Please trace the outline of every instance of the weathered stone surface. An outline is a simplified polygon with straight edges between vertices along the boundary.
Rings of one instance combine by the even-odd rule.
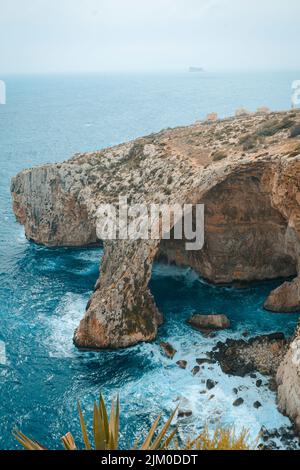
[[[277,378],[278,392],[278,402],[280,410],[292,419],[296,426],[299,434],[300,434],[300,321],[288,351],[284,359],[281,363],[278,370],[276,380]]]
[[[275,312],[300,312],[300,278],[296,278],[291,282],[286,282],[273,291],[270,295],[266,301],[264,305],[265,309]]]
[[[192,316],[188,321],[188,322],[192,327],[204,332],[208,330],[210,331],[226,329],[230,327],[230,322],[228,318],[224,314],[206,315],[197,314]]]
[[[48,246],[81,246],[98,242],[96,231],[97,209],[101,203],[116,203],[120,194],[126,196],[133,203],[205,203],[205,243],[202,251],[185,251],[185,240],[119,241],[105,241],[100,276],[84,317],[74,335],[74,342],[78,347],[90,349],[127,347],[141,341],[152,341],[162,320],[148,287],[154,260],[161,259],[179,265],[190,266],[203,277],[215,283],[241,282],[294,276],[299,273],[300,212],[299,207],[300,155],[295,155],[298,140],[290,138],[290,127],[300,122],[300,112],[294,111],[285,113],[256,114],[222,121],[198,123],[190,127],[168,130],[115,147],[96,152],[76,155],[66,162],[25,170],[13,178],[11,187],[14,211],[19,222],[25,225],[26,238]],[[216,152],[226,153],[227,157],[219,161],[212,160]],[[245,147],[245,139],[250,139],[252,144]]]
[[[282,333],[276,333],[268,335],[264,335],[252,338],[249,341],[228,339],[224,343],[218,342],[211,356],[219,362],[223,372],[231,375],[243,377],[247,375],[251,375],[255,370],[267,375],[275,376],[279,366],[283,359],[288,349],[288,342]],[[261,381],[257,380],[257,386],[261,386]]]

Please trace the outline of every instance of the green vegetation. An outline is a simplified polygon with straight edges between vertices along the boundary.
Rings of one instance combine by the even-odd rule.
[[[291,138],[295,138],[299,136],[300,136],[300,124],[295,124],[297,125],[293,126],[290,132],[290,136]]]
[[[177,411],[177,408],[168,419],[159,431],[158,429],[161,419],[161,415],[156,419],[153,424],[146,437],[141,444],[138,442],[134,444],[133,450],[164,450],[168,449],[197,450],[249,450],[248,437],[248,432],[244,431],[236,437],[234,430],[218,428],[211,437],[207,428],[196,438],[192,440],[188,440],[185,445],[180,447],[176,438],[177,431],[176,427],[171,430],[171,425]],[[83,443],[85,450],[119,450],[119,418],[120,410],[119,399],[112,402],[109,416],[102,396],[100,395],[99,403],[94,403],[92,432],[88,432],[84,417],[79,402],[78,405],[78,411]],[[26,450],[42,451],[47,449],[38,442],[25,436],[22,432],[16,430],[13,435]],[[71,433],[67,433],[61,440],[65,450],[79,450]],[[93,440],[89,439],[92,434]]]
[[[291,128],[294,124],[294,121],[292,120],[287,116],[281,120],[274,119],[268,121],[258,128],[257,132],[256,130],[256,135],[260,137],[267,137],[272,136],[279,132],[280,131]]]
[[[228,156],[226,152],[222,150],[221,150],[214,152],[212,155],[212,160],[216,162],[216,161],[220,161],[224,159]]]

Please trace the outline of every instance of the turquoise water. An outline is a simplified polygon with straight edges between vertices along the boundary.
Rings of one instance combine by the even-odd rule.
[[[191,123],[205,116],[207,112],[216,111],[222,116],[232,115],[235,108],[244,106],[252,110],[263,104],[273,109],[289,108],[291,82],[300,77],[299,72],[248,74],[172,74],[79,76],[1,77],[7,84],[7,105],[0,107],[0,337],[6,353],[0,355],[0,449],[20,448],[10,434],[14,425],[53,448],[59,444],[59,437],[70,429],[77,435],[76,399],[80,399],[88,410],[101,390],[109,400],[119,391],[122,403],[122,446],[128,446],[161,410],[167,414],[176,406],[176,399],[181,397],[182,405],[194,411],[191,419],[179,421],[180,433],[197,432],[207,421],[213,428],[219,420],[225,425],[234,423],[237,428],[247,425],[255,437],[263,424],[270,429],[290,423],[276,411],[274,394],[265,387],[256,390],[253,379],[228,378],[215,365],[211,371],[207,365],[196,378],[190,373],[196,359],[212,348],[215,342],[228,336],[238,337],[246,329],[252,334],[274,331],[292,332],[298,316],[266,313],[261,306],[268,293],[278,282],[251,285],[242,290],[209,286],[199,279],[192,271],[156,265],[150,286],[165,317],[165,324],[161,327],[157,341],[124,351],[92,353],[77,352],[72,343],[73,332],[81,317],[98,274],[101,249],[48,249],[31,244],[25,239],[22,227],[16,224],[12,213],[9,190],[10,178],[18,171],[29,166],[66,159],[76,152],[98,149],[167,127]],[[219,333],[216,339],[205,339],[186,325],[185,320],[196,311],[227,313],[232,321],[232,331]],[[159,343],[162,339],[170,341],[178,351],[173,363],[161,355]],[[208,377],[219,382],[213,393],[215,398],[200,393]],[[242,385],[241,395],[246,403],[240,408],[231,407],[235,397],[231,389]],[[184,371],[174,365],[177,359],[188,359],[188,368]],[[264,406],[258,411],[252,407],[257,399]]]

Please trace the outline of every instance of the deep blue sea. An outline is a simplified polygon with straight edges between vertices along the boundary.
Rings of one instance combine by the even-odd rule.
[[[61,447],[59,438],[70,430],[78,437],[79,426],[76,411],[76,400],[81,400],[89,418],[93,400],[102,392],[108,400],[120,393],[122,415],[121,426],[123,447],[129,447],[161,411],[167,416],[181,399],[181,407],[193,410],[192,418],[177,421],[182,436],[193,434],[206,424],[211,427],[234,424],[237,430],[246,425],[254,439],[263,425],[270,429],[290,424],[276,409],[275,396],[265,385],[259,389],[254,386],[255,379],[231,378],[223,374],[218,366],[207,366],[194,378],[191,373],[196,359],[212,348],[215,342],[228,336],[237,337],[246,329],[252,334],[277,331],[292,332],[298,315],[272,314],[262,310],[263,301],[277,281],[251,285],[241,290],[207,285],[190,270],[155,265],[151,285],[156,300],[164,314],[165,321],[155,342],[116,352],[83,353],[76,350],[72,343],[73,332],[83,314],[98,274],[101,249],[49,249],[34,245],[25,239],[23,228],[16,223],[11,209],[10,178],[22,169],[43,163],[64,160],[76,152],[96,150],[168,127],[189,124],[204,117],[209,112],[216,111],[221,116],[233,115],[235,109],[242,106],[254,111],[259,106],[267,106],[275,110],[290,108],[291,82],[300,78],[300,72],[207,73],[199,74],[186,73],[120,74],[45,76],[0,76],[7,84],[7,104],[0,107],[0,384],[0,449],[20,448],[12,436],[13,427],[17,427],[51,448]],[[185,320],[196,311],[226,313],[232,321],[232,331],[219,333],[215,339],[206,339],[185,325]],[[169,340],[178,351],[173,362],[161,355],[159,344],[160,340]],[[232,390],[236,386],[241,387],[239,394],[246,402],[237,409],[231,405],[236,398]],[[219,382],[212,393],[201,394],[208,377]],[[188,370],[181,370],[174,364],[179,359],[188,359]],[[259,411],[252,406],[257,399],[263,404]]]

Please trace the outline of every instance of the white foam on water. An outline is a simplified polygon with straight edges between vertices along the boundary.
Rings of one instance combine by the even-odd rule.
[[[211,349],[205,340],[201,344],[188,348],[187,343],[182,347],[178,338],[174,338],[170,341],[177,351],[172,361],[163,355],[158,344],[148,344],[140,348],[140,354],[151,355],[153,363],[158,366],[147,372],[135,383],[127,383],[121,390],[122,401],[126,404],[127,410],[130,404],[143,402],[144,408],[148,410],[156,409],[165,412],[166,416],[171,414],[179,403],[180,409],[193,411],[191,417],[177,419],[179,432],[183,439],[197,435],[206,425],[212,433],[218,426],[234,428],[237,434],[245,429],[249,431],[249,444],[255,445],[263,426],[270,431],[278,428],[291,426],[291,422],[278,411],[276,404],[276,394],[270,391],[267,385],[268,378],[257,374],[256,379],[248,376],[244,378],[229,376],[223,373],[219,365],[204,364],[197,375],[193,376],[191,371],[196,364],[196,358],[206,358],[205,352]],[[182,359],[188,361],[187,370],[180,369],[175,362]],[[213,389],[207,391],[206,382],[209,378],[217,383]],[[236,408],[233,404],[237,398],[242,398],[245,402]],[[260,387],[256,387],[256,382],[260,378],[264,384]],[[263,405],[258,409],[253,406],[257,400]],[[234,388],[238,388],[238,394],[234,393]]]
[[[7,364],[6,348],[6,344],[2,341],[0,341],[0,365],[2,366],[6,366]]]
[[[241,335],[237,332],[219,332],[215,338],[205,338],[197,332],[191,329],[188,334],[186,330],[174,325],[174,334],[167,339],[177,351],[172,361],[162,354],[159,342],[138,345],[134,350],[136,355],[149,362],[138,376],[116,385],[115,389],[110,389],[110,393],[120,393],[123,413],[129,419],[140,413],[144,415],[146,409],[151,422],[161,411],[167,417],[180,402],[180,409],[193,411],[191,417],[176,419],[180,435],[184,438],[195,436],[207,425],[212,432],[219,425],[226,427],[234,427],[237,433],[246,428],[249,432],[249,443],[255,443],[263,426],[269,430],[291,426],[291,422],[278,411],[276,404],[276,396],[267,386],[268,378],[257,374],[256,378],[246,377],[234,377],[224,374],[218,364],[204,364],[197,375],[193,376],[192,370],[197,364],[196,359],[207,357],[206,353],[212,349],[217,341],[225,341],[227,337],[237,338]],[[50,336],[45,339],[50,356],[60,358],[72,357],[76,354],[72,341],[74,331],[83,316],[88,296],[71,293],[67,293],[62,299],[52,316],[46,318]],[[185,371],[175,364],[179,360],[185,360],[189,363]],[[207,391],[206,382],[209,378],[217,383],[213,389]],[[245,400],[241,406],[236,407],[232,404],[238,398]],[[261,379],[264,384],[260,387],[256,387],[256,379]],[[253,405],[258,400],[262,406],[257,410]],[[238,395],[234,392],[233,388],[238,388]]]
[[[45,339],[50,357],[70,357],[74,355],[74,348],[72,340],[75,330],[83,316],[89,296],[71,293],[66,293],[60,302],[53,315],[46,320],[48,324],[49,332],[49,336]]]

